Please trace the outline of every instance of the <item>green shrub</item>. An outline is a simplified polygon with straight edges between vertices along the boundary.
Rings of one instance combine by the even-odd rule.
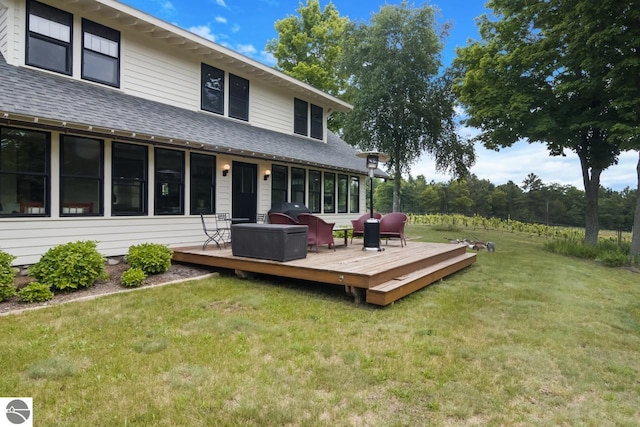
[[[135,245],[130,247],[126,256],[127,263],[132,267],[139,268],[146,274],[157,274],[166,272],[171,266],[171,260],[173,253],[173,251],[164,245],[152,243],[142,243],[144,244]]]
[[[54,296],[54,294],[47,285],[37,282],[32,282],[17,292],[18,297],[21,301],[29,303],[38,302],[42,302],[51,300]]]
[[[619,267],[623,266],[628,263],[628,254],[615,250],[606,250],[601,253],[597,258],[607,266],[612,267]]]
[[[77,289],[81,287],[91,287],[97,279],[106,278],[105,259],[96,249],[97,242],[93,241],[76,241],[54,247],[46,252],[39,261],[28,269],[30,275],[52,289]]]
[[[14,283],[16,272],[11,265],[11,263],[16,257],[0,250],[0,302],[10,298],[15,295],[16,291]]]
[[[121,282],[122,286],[127,287],[138,287],[142,285],[147,276],[143,270],[139,268],[135,267],[131,267],[122,274],[121,278]]]

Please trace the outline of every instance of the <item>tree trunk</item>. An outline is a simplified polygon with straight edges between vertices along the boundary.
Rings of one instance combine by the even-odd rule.
[[[579,155],[581,162],[586,201],[586,213],[585,236],[584,243],[590,245],[597,245],[599,230],[598,213],[598,193],[600,185],[600,176],[602,172],[602,169],[596,168],[589,168],[587,161],[583,156]]]
[[[630,253],[632,255],[640,255],[640,150],[639,153],[639,158],[636,169],[637,173],[637,183],[636,202],[634,215],[633,230],[631,246]]]
[[[396,165],[396,171],[394,175],[393,199],[393,204],[392,208],[393,212],[400,212],[400,194],[402,177],[398,167]]]

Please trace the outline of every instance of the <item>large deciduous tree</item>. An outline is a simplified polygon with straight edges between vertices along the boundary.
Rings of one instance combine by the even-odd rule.
[[[318,0],[307,0],[306,5],[299,3],[298,16],[291,15],[275,22],[275,27],[278,33],[278,37],[267,42],[266,51],[271,53],[277,60],[276,68],[287,74],[326,92],[334,96],[343,96],[347,85],[346,75],[340,66],[343,50],[343,37],[350,22],[348,18],[341,17],[334,4],[329,2],[322,11]],[[340,126],[341,121],[331,116],[329,120],[329,128],[336,132]]]
[[[405,1],[398,5],[386,5],[371,17],[370,24],[360,23],[350,29],[348,40],[344,47],[344,63],[348,72],[351,86],[349,99],[355,108],[347,116],[344,131],[346,141],[363,150],[383,151],[391,156],[386,165],[394,180],[393,210],[398,210],[402,173],[408,173],[412,164],[426,151],[434,157],[438,168],[459,175],[464,175],[474,160],[473,145],[459,141],[454,120],[454,101],[448,81],[439,75],[442,39],[446,34],[446,27],[438,31],[433,8],[425,5],[419,8],[411,8]]]
[[[596,2],[585,0],[492,0],[487,4],[497,18],[493,20],[485,15],[479,19],[481,39],[459,50],[453,67],[458,78],[453,88],[470,116],[465,123],[480,129],[481,134],[476,138],[490,148],[508,147],[521,139],[546,144],[551,155],[564,155],[566,149],[575,152],[580,161],[586,200],[586,221],[585,243],[596,244],[598,235],[598,193],[601,173],[616,162],[624,141],[630,142],[629,133],[613,131],[622,123],[632,123],[618,104],[622,96],[612,87],[619,83],[629,89],[630,85],[622,81],[616,73],[624,75],[618,67],[622,48],[627,56],[631,48],[626,38],[631,24],[637,26],[637,1],[603,0]],[[636,24],[628,22],[627,12],[634,12]],[[638,75],[636,71],[633,82],[637,94]],[[636,45],[632,46],[638,62]]]

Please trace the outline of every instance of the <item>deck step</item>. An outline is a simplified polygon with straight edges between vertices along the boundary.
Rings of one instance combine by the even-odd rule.
[[[476,253],[464,253],[430,266],[393,279],[366,290],[366,299],[367,303],[379,305],[387,305],[440,279],[456,272],[472,264],[476,261]]]

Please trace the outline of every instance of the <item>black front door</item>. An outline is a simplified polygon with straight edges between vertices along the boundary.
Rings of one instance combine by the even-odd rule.
[[[234,161],[232,173],[232,217],[237,218],[248,218],[254,223],[256,219],[257,209],[257,165],[248,163]]]

